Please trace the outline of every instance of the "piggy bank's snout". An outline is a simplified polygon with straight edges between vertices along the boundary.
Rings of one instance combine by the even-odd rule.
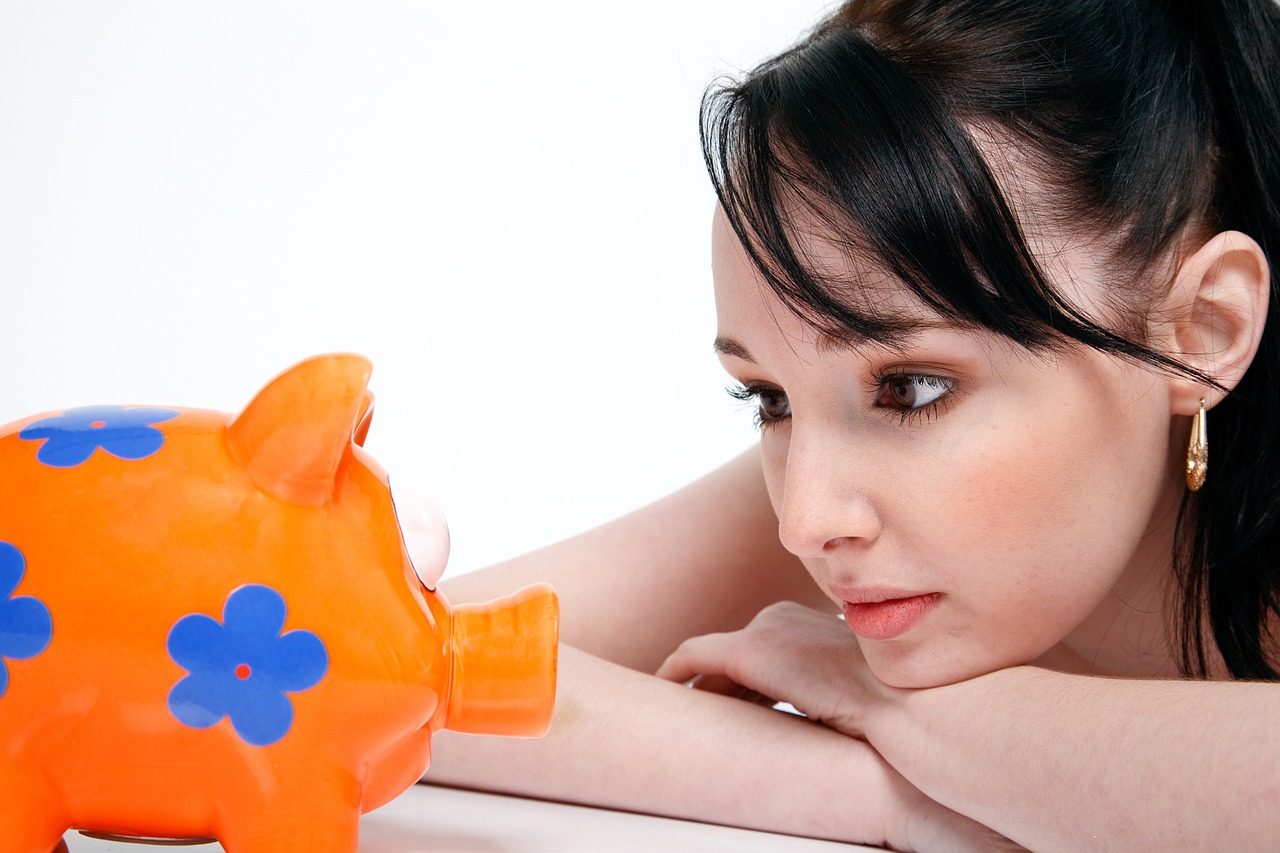
[[[536,584],[482,605],[461,605],[454,609],[452,633],[453,647],[450,688],[444,728],[455,732],[516,737],[541,737],[549,729],[554,708],[557,664],[558,602],[550,585]]]

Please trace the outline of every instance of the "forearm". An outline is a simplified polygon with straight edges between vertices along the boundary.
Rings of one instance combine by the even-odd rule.
[[[1103,679],[1018,667],[946,687],[900,693],[867,716],[865,730],[869,740],[888,761],[928,796],[1035,850],[1138,849],[1267,849],[1280,837],[1280,772],[1280,738],[1275,731],[1278,686],[1261,684]]]
[[[868,746],[808,721],[733,699],[692,690],[620,667],[567,647],[562,647],[559,697],[552,729],[544,739],[527,741],[472,737],[440,732],[433,740],[433,761],[424,781],[504,792],[803,835],[884,844],[883,821],[906,786]]]

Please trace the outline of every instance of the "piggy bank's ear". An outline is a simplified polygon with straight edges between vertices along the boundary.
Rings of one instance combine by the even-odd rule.
[[[372,367],[370,361],[357,355],[340,354],[315,357],[299,364],[272,380],[227,428],[227,444],[234,459],[246,469],[260,488],[276,497],[301,505],[319,507],[332,497],[335,489],[337,469],[357,437],[363,439],[371,412],[372,396],[366,388]]]

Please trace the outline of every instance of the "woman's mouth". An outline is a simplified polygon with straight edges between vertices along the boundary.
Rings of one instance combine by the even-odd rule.
[[[860,637],[872,640],[888,640],[903,635],[931,610],[940,598],[939,592],[905,597],[862,602],[845,602],[843,608],[844,618],[851,630]]]

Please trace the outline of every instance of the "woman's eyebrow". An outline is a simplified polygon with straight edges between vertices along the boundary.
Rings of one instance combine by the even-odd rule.
[[[755,364],[755,360],[746,347],[729,337],[717,336],[714,341],[713,347],[716,352],[722,354],[732,356]]]

